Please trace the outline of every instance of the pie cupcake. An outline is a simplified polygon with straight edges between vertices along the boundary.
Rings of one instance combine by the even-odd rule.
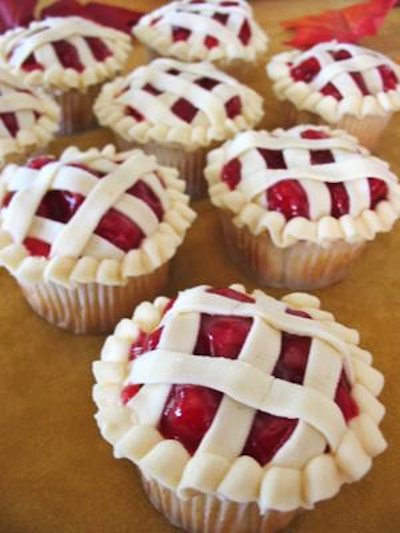
[[[154,157],[148,156],[138,150],[117,154],[114,146],[110,145],[101,150],[93,149],[83,152],[70,147],[57,159],[51,155],[33,158],[24,166],[8,165],[0,175],[0,262],[17,280],[28,302],[37,313],[54,325],[78,333],[97,333],[111,330],[122,317],[129,315],[138,303],[159,293],[165,287],[168,277],[168,262],[174,255],[195,215],[188,205],[188,198],[182,191],[183,187],[176,170],[159,165]]]
[[[271,286],[307,290],[325,287],[342,280],[348,273],[351,266],[361,253],[367,242],[375,238],[377,233],[389,231],[400,214],[400,188],[396,176],[391,172],[387,163],[373,156],[352,137],[340,130],[334,130],[321,126],[304,125],[286,130],[244,132],[209,154],[206,172],[211,200],[218,209],[228,250],[233,260],[260,283]]]
[[[237,132],[254,127],[263,117],[262,99],[259,95],[233,78],[218,70],[211,63],[201,63],[189,64],[170,59],[160,58],[145,66],[140,67],[124,78],[119,78],[105,85],[95,104],[95,112],[101,125],[110,127],[116,136],[116,143],[120,148],[125,149],[139,146],[147,153],[155,154],[162,164],[178,168],[181,176],[187,182],[187,190],[191,197],[198,198],[206,194],[206,182],[204,178],[204,170],[207,152],[223,141],[234,136]]]
[[[272,533],[286,526],[300,509],[310,509],[318,502],[335,496],[343,484],[360,480],[371,468],[372,458],[384,451],[387,443],[378,428],[386,410],[377,399],[384,382],[382,374],[372,367],[372,354],[360,348],[358,332],[336,322],[332,315],[319,309],[319,299],[306,294],[290,294],[279,301],[258,290],[249,295],[240,284],[222,290],[201,286],[181,292],[175,299],[160,298],[140,305],[131,319],[122,320],[105,344],[100,359],[93,366],[96,382],[93,395],[98,408],[96,419],[102,435],[114,447],[114,457],[131,460],[139,469],[145,490],[154,506],[175,526],[191,533],[210,531],[214,533]]]
[[[60,108],[52,98],[46,95],[40,89],[29,89],[5,71],[0,68],[0,168],[10,162],[19,160],[45,146],[51,141],[59,127],[60,117]]]
[[[133,34],[149,49],[151,57],[161,56],[174,58],[185,62],[210,61],[216,63],[218,67],[246,83],[251,82],[257,64],[262,58],[266,51],[268,42],[267,36],[255,21],[251,7],[245,0],[237,0],[228,3],[221,0],[210,0],[206,2],[194,2],[190,0],[182,0],[175,2],[171,2],[166,5],[155,10],[141,18],[139,22],[133,29]]]
[[[360,143],[370,149],[375,146],[394,112],[400,110],[400,66],[382,54],[356,45],[332,41],[319,44],[306,51],[295,50],[279,54],[273,57],[267,67],[268,76],[273,82],[273,89],[278,98],[286,102],[288,121],[288,125],[307,123],[321,124],[325,123],[345,130],[359,139]]]
[[[131,49],[130,38],[124,33],[78,17],[50,18],[32,22],[27,29],[22,27],[8,31],[0,39],[0,64],[19,80],[32,87],[42,87],[56,98],[62,109],[62,123],[60,133],[65,135],[84,131],[96,125],[92,108],[103,81],[112,79],[124,67]]]

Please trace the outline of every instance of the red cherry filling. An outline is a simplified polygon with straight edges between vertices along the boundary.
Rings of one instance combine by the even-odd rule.
[[[283,152],[280,150],[275,150],[262,148],[258,148],[258,151],[265,161],[268,169],[283,169],[287,168],[283,155]]]
[[[331,151],[329,150],[311,150],[311,164],[314,165],[320,165],[334,163],[335,160]]]
[[[339,101],[343,99],[342,95],[339,91],[333,84],[329,82],[320,90],[321,93],[326,96],[331,96],[334,98]]]
[[[52,44],[59,60],[65,68],[70,68],[78,72],[83,72],[85,67],[81,62],[78,52],[75,46],[67,41],[63,40],[52,42]]]
[[[221,24],[225,26],[226,26],[229,16],[228,14],[219,13],[215,13],[212,17],[213,19],[217,21]]]
[[[235,96],[225,103],[225,105],[226,113],[230,119],[234,119],[236,117],[241,114],[242,108],[242,104],[241,100],[239,96]]]
[[[241,180],[241,171],[242,167],[240,159],[233,159],[225,164],[223,168],[221,177],[222,181],[226,183],[228,187],[233,191],[237,186]]]
[[[246,19],[243,23],[238,36],[241,41],[244,45],[248,45],[249,42],[251,38],[251,31],[250,26],[247,20]]]
[[[390,67],[386,65],[378,66],[378,70],[382,79],[384,91],[395,90],[399,84],[399,80],[395,73]]]
[[[157,428],[165,438],[178,440],[190,454],[194,454],[205,434],[212,424],[222,398],[222,393],[205,387],[189,385],[176,385],[172,387]],[[252,319],[247,317],[202,315],[201,323],[194,353],[199,356],[204,355],[234,359],[238,357],[251,328]],[[257,411],[248,439],[241,454],[249,455],[263,465],[269,462],[284,443],[289,439],[297,424],[298,420],[279,417]],[[299,384],[303,383],[311,344],[311,338],[287,333],[283,333],[280,355],[273,371],[273,377]],[[335,399],[347,422],[359,414],[358,407],[351,395],[351,386],[343,370],[338,384]],[[159,328],[149,335],[142,331],[130,349],[130,359],[133,360],[147,352],[157,348],[163,328]],[[252,297],[231,289],[209,289],[208,292],[246,303],[255,302]],[[121,394],[121,400],[125,405],[140,389],[140,385],[126,385]],[[311,320],[310,315],[302,311],[287,309],[288,314]],[[171,307],[175,300],[171,300]]]
[[[208,34],[204,40],[204,45],[209,49],[215,48],[215,47],[219,45],[219,40],[216,38]]]
[[[266,192],[267,205],[269,210],[276,211],[284,215],[287,221],[297,216],[298,217],[310,218],[308,198],[302,186],[297,180],[287,179],[288,180],[283,180],[268,188]]]
[[[377,204],[383,200],[387,199],[388,195],[388,187],[386,183],[382,180],[374,178],[369,178],[368,180],[370,191],[370,201],[371,203],[370,208],[373,209],[377,206]]]
[[[96,37],[85,37],[85,40],[90,48],[92,53],[96,60],[103,63],[106,59],[112,55],[111,51],[103,40]]]
[[[202,77],[204,78],[197,79],[194,83],[200,86],[205,89],[210,91],[220,83],[220,82],[214,79],[206,77]]]
[[[194,454],[202,439],[212,423],[222,398],[222,394],[218,392],[204,387],[188,385],[175,385],[172,388],[165,407],[163,415],[159,423],[158,429],[164,438],[178,440],[187,450],[190,454]]]
[[[366,96],[370,94],[370,92],[367,86],[361,73],[357,72],[351,72],[350,75],[351,76],[363,95]]]
[[[48,164],[52,163],[56,160],[54,156],[49,156],[45,155],[47,156],[41,156],[30,159],[27,164],[27,167],[31,169],[38,170],[39,170]]]
[[[302,81],[307,83],[313,80],[321,70],[321,66],[316,58],[311,57],[302,62],[298,66],[292,67],[290,72],[292,77],[295,81]]]
[[[301,138],[308,139],[316,139],[314,140],[321,139],[325,139],[330,138],[330,135],[325,132],[320,130],[308,129],[301,132]]]
[[[130,106],[127,106],[125,109],[125,113],[128,115],[133,117],[137,122],[141,122],[145,120],[145,117],[136,109]]]
[[[36,60],[34,56],[34,54],[31,54],[24,62],[22,66],[23,70],[27,71],[25,72],[30,72],[36,70],[42,70],[44,69],[43,65]]]
[[[331,197],[331,216],[337,219],[344,215],[349,213],[350,205],[350,201],[345,187],[343,183],[326,183]]]
[[[0,118],[7,129],[10,135],[15,138],[19,130],[19,127],[17,119],[15,113],[9,112],[2,112],[4,113],[0,113]]]
[[[125,252],[138,248],[145,236],[142,230],[126,216],[111,207],[101,219],[94,233],[100,236]],[[65,224],[72,218],[86,198],[79,194],[67,191],[53,190],[46,193],[39,206],[36,215]],[[163,218],[164,210],[160,199],[146,183],[139,179],[126,193],[140,199],[147,204],[159,220]],[[27,239],[26,247],[31,255],[48,257],[50,252],[50,245],[38,239]],[[39,170],[55,159],[45,156],[32,159],[27,166],[34,169]],[[82,165],[70,165],[84,170],[101,179],[104,175]],[[2,207],[7,207],[14,193],[8,193],[3,200]]]
[[[174,42],[187,41],[191,35],[191,31],[187,29],[180,27],[174,27],[172,30],[172,37]]]
[[[155,96],[162,94],[162,92],[160,91],[150,83],[148,83],[144,86],[143,86],[142,90],[147,92]]]
[[[184,98],[179,98],[171,108],[171,109],[176,115],[187,123],[191,123],[198,111],[198,109],[194,106],[187,100]]]

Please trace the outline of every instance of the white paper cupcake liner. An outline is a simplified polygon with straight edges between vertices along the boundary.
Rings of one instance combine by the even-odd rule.
[[[61,107],[61,121],[60,128],[58,132],[58,136],[65,136],[83,132],[95,128],[98,124],[95,116],[93,110],[94,103],[99,94],[102,84],[96,84],[88,87],[85,92],[81,92],[75,89],[60,93],[53,93],[57,102]]]
[[[318,115],[309,111],[299,110],[292,104],[288,102],[286,106],[288,112],[287,127],[291,126],[303,124],[327,125],[335,128],[342,129],[354,136],[359,140],[360,144],[371,150],[377,145],[385,129],[392,117],[393,113],[389,111],[386,115],[380,116],[367,116],[363,118],[358,118],[349,114],[344,115],[339,121],[333,124],[329,124]]]
[[[350,243],[343,241],[336,241],[326,247],[321,246],[310,242],[302,241],[285,248],[281,248],[275,245],[266,231],[259,235],[254,235],[245,227],[239,228],[233,223],[232,216],[225,211],[219,210],[225,240],[229,254],[234,262],[247,273],[257,280],[261,285],[296,290],[310,290],[327,287],[340,281],[348,275],[351,267],[364,248],[366,242]]]
[[[131,278],[126,286],[109,286],[96,283],[80,284],[70,288],[59,285],[52,282],[43,282],[35,284],[20,284],[25,297],[32,308],[37,314],[52,324],[77,334],[92,333],[103,333],[111,331],[122,318],[131,316],[135,307],[144,300],[151,300],[165,290],[168,278],[168,263],[166,263],[150,274]]]
[[[214,144],[208,148],[198,148],[193,151],[187,151],[182,148],[177,148],[165,146],[155,143],[151,143],[141,144],[125,140],[116,134],[116,144],[121,151],[130,150],[133,148],[141,148],[145,153],[155,155],[159,163],[162,165],[178,169],[180,178],[186,182],[186,193],[193,199],[200,199],[206,197],[207,191],[207,184],[204,175],[204,170],[207,163],[207,153],[215,147]]]
[[[238,503],[221,499],[211,494],[199,494],[185,501],[180,499],[174,492],[162,486],[155,480],[142,476],[143,487],[152,504],[161,513],[175,526],[189,533],[272,533],[282,530],[295,516],[296,512],[281,512],[273,510],[268,510],[261,515],[257,503]]]

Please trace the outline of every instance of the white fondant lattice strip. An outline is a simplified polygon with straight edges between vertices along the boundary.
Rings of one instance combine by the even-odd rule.
[[[206,60],[228,62],[238,59],[248,61],[255,61],[259,55],[265,52],[267,45],[267,37],[261,28],[254,22],[252,10],[249,4],[243,0],[238,0],[227,6],[220,0],[211,0],[201,3],[194,3],[189,0],[182,0],[175,2],[171,2],[167,5],[158,9],[143,17],[133,31],[134,35],[141,41],[161,55],[173,57],[185,61],[198,61]],[[175,40],[174,33],[177,29],[185,32],[184,39]],[[248,35],[245,39],[240,39],[240,32],[245,24]],[[212,41],[212,47],[207,45],[207,40]]]
[[[273,57],[267,68],[268,75],[274,82],[274,91],[279,99],[289,99],[297,108],[319,113],[327,122],[334,123],[347,114],[360,118],[373,115],[385,115],[389,112],[400,110],[400,67],[387,57],[377,52],[351,44],[332,41],[325,43],[321,43],[304,52],[298,51],[284,52]],[[315,61],[319,70],[311,80],[295,80],[290,72],[305,61]],[[391,68],[399,81],[396,86],[387,90],[379,68]],[[329,84],[340,98],[320,92]],[[346,57],[335,60],[335,54],[346,53]],[[361,81],[357,83],[354,73]],[[313,64],[310,68],[317,68]]]
[[[99,409],[96,418],[103,436],[114,446],[116,457],[125,457],[136,463],[146,476],[155,478],[162,484],[174,490],[184,499],[197,491],[213,494],[240,502],[257,501],[262,512],[267,509],[288,510],[310,506],[335,494],[343,483],[359,479],[371,467],[371,458],[385,449],[386,443],[377,427],[385,411],[376,399],[383,385],[382,375],[371,367],[371,355],[357,347],[358,333],[336,323],[331,314],[320,311],[318,299],[307,295],[292,294],[279,303],[258,290],[253,293],[254,303],[242,303],[228,297],[207,292],[208,287],[197,287],[180,294],[169,311],[163,314],[169,300],[160,297],[153,304],[145,303],[138,307],[132,320],[123,320],[103,348],[101,361],[95,362],[93,368],[97,383],[94,389],[94,397]],[[222,392],[223,396],[213,421],[194,454],[190,455],[179,441],[164,439],[157,428],[172,386],[179,383],[204,386]],[[202,315],[226,316],[237,309],[244,311],[235,316],[254,317],[248,334],[237,359],[191,355],[196,345]],[[250,457],[241,455],[257,411],[262,411],[282,417],[298,419],[296,427],[289,438],[266,465],[261,465]],[[273,377],[272,373],[280,355],[283,332],[295,331],[312,338],[303,385],[292,383]],[[334,400],[337,386],[344,367],[360,412],[347,424]],[[159,326],[163,327],[158,347],[133,361],[129,361],[129,347],[138,339],[140,329],[151,332]],[[122,405],[121,394],[126,384],[143,385],[126,405]],[[287,314],[287,307],[307,313],[311,318]],[[334,341],[328,342],[319,336],[321,331],[329,331]],[[231,289],[244,293],[243,286],[235,285]],[[189,309],[190,299],[194,305]]]
[[[324,245],[338,239],[344,239],[350,243],[374,239],[376,233],[390,230],[400,213],[400,188],[397,178],[390,169],[387,163],[373,156],[359,145],[354,138],[339,130],[305,125],[287,130],[278,129],[270,133],[249,131],[239,134],[220,148],[209,153],[205,174],[208,181],[211,200],[215,205],[229,210],[235,215],[235,222],[239,227],[246,225],[255,234],[268,230],[275,244],[283,248],[301,240],[306,240]],[[265,192],[280,181],[289,179],[300,182],[306,196],[309,208],[309,219],[297,216],[287,221],[282,213],[268,209]],[[349,212],[336,219],[331,215],[332,199],[328,185],[342,183],[349,202]],[[222,179],[223,167],[232,160],[238,160],[241,170],[241,180],[232,191]],[[368,178],[383,180],[388,188],[388,197],[371,209],[371,196]],[[281,153],[282,168],[268,167],[268,159],[263,157],[262,150]],[[333,163],[313,164],[312,157],[315,152],[327,152],[332,159]],[[303,138],[302,134],[311,129],[327,138]]]
[[[129,37],[122,32],[95,23],[79,17],[54,17],[32,22],[28,28],[19,28],[9,31],[0,38],[0,60],[3,66],[15,76],[23,79],[29,84],[61,89],[76,88],[83,89],[88,86],[102,81],[112,76],[121,69],[126,61],[131,48]],[[64,66],[60,60],[54,48],[53,43],[63,41],[73,46],[76,52],[80,64],[83,68],[82,72]],[[97,38],[107,47],[110,53],[102,62],[98,60],[88,43],[86,38]],[[23,67],[25,61],[31,57],[43,67],[26,72]]]
[[[93,149],[83,153],[74,148],[66,150],[61,156],[59,161],[50,162],[39,170],[11,165],[6,167],[0,177],[0,202],[12,195],[7,204],[2,210],[2,220],[0,234],[0,262],[18,277],[30,282],[36,282],[43,278],[61,283],[102,281],[111,284],[124,284],[130,276],[138,276],[154,270],[172,256],[194,217],[194,213],[187,207],[188,197],[182,193],[182,187],[175,170],[159,166],[154,158],[138,150],[116,155],[114,147],[110,145],[101,151]],[[139,248],[126,252],[107,239],[94,233],[101,219],[110,209],[114,209],[136,225],[142,232],[144,236]],[[66,191],[81,198],[81,203],[66,224],[40,215],[37,210],[48,191]],[[140,180],[158,198],[164,214],[161,222],[147,203],[140,198],[126,193]],[[26,237],[39,239],[50,246],[49,259],[29,256],[24,244]],[[97,177],[95,172],[100,172],[103,177]]]
[[[5,70],[0,70],[0,115],[13,116],[16,132],[10,131],[0,116],[0,165],[4,164],[7,156],[23,153],[28,149],[44,146],[49,142],[58,128],[60,117],[60,108],[53,99],[39,90],[29,89],[12,77]]]
[[[212,141],[225,139],[244,129],[255,126],[263,116],[262,99],[258,94],[217,69],[209,63],[188,64],[169,59],[159,59],[135,70],[125,78],[120,78],[105,85],[95,105],[95,111],[101,124],[110,127],[126,140],[144,143],[155,141],[162,143],[183,145],[192,148],[209,145]],[[176,105],[183,103],[192,107],[193,116],[190,121],[185,120],[185,116],[179,114],[179,110],[174,111]],[[238,112],[229,117],[229,102],[237,100]],[[135,113],[127,114],[128,108],[133,108]]]

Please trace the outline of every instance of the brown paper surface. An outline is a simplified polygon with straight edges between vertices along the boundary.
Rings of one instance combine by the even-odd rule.
[[[166,533],[173,530],[148,502],[142,491],[134,466],[127,461],[113,459],[111,447],[100,437],[93,418],[95,407],[91,400],[92,375],[91,362],[98,357],[104,337],[77,337],[54,328],[40,319],[28,308],[14,279],[2,270],[0,280],[0,533],[58,532],[111,533]],[[399,345],[400,321],[400,223],[391,233],[380,236],[371,243],[348,279],[336,286],[315,292],[325,308],[334,313],[339,320],[358,329],[362,338],[362,346],[373,353],[376,365],[387,377],[382,399],[388,408],[382,427],[390,448],[375,461],[371,473],[359,483],[343,488],[338,496],[299,516],[288,529],[297,533],[392,533],[400,531],[400,390],[398,384],[400,369]],[[215,214],[210,205],[206,201],[196,204],[199,216],[173,263],[169,294],[198,283],[206,283],[221,286],[237,281],[252,289],[255,285],[231,264],[226,256]],[[277,25],[278,21],[330,7],[339,7],[352,3],[332,0],[260,0],[253,2],[259,20],[271,35],[270,54],[279,51],[286,36]],[[400,60],[400,8],[390,16],[378,37],[365,39],[365,43]],[[377,152],[391,163],[394,170],[400,173],[400,112],[386,132]],[[255,84],[266,97],[266,127],[279,126],[280,106],[272,96],[263,72],[259,70]],[[112,139],[107,132],[100,130],[83,136],[57,141],[54,150],[76,143],[83,148],[103,145]],[[117,4],[148,10],[162,2],[125,0]],[[145,59],[138,44],[134,51],[135,64]],[[268,290],[275,297],[285,291]]]

